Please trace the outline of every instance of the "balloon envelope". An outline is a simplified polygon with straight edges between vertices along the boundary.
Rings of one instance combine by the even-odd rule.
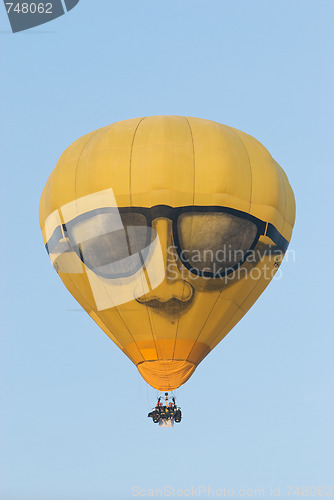
[[[291,237],[295,216],[294,195],[284,172],[267,151],[256,139],[236,129],[207,120],[174,116],[156,116],[122,121],[85,135],[72,144],[61,156],[44,189],[40,204],[40,222],[46,247],[54,267],[68,290],[94,320],[136,366],[145,380],[159,390],[173,390],[187,381],[198,365],[241,319],[265,289],[279,267]]]

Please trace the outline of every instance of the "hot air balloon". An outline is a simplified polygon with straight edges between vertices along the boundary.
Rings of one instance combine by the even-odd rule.
[[[270,282],[281,263],[291,238],[295,216],[294,195],[285,173],[268,152],[256,139],[236,129],[205,119],[174,116],[153,116],[122,121],[100,129],[78,139],[62,154],[43,191],[40,203],[40,223],[46,248],[53,265],[66,287],[91,317],[135,365],[147,383],[160,391],[172,391],[186,382],[199,364],[248,311]]]

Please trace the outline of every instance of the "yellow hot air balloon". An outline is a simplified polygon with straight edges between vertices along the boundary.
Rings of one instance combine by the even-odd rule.
[[[281,262],[291,237],[295,216],[294,196],[285,173],[261,144],[252,137],[236,129],[204,119],[174,116],[155,116],[121,121],[88,134],[74,142],[61,156],[44,189],[40,204],[40,223],[47,250],[54,266],[65,286],[92,318],[137,367],[143,378],[153,387],[162,391],[174,390],[186,382],[202,360],[228,333],[247,312],[270,282]]]

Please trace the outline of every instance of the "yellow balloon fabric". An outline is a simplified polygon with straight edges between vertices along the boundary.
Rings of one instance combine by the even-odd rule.
[[[228,333],[248,311],[272,279],[283,258],[292,234],[295,216],[294,195],[284,172],[267,151],[256,139],[236,129],[204,119],[174,116],[153,116],[122,121],[90,133],[77,140],[61,156],[44,189],[40,204],[40,223],[47,250],[54,267],[69,291],[93,319],[137,367],[143,378],[154,388],[164,391],[174,390],[186,382],[202,360]]]

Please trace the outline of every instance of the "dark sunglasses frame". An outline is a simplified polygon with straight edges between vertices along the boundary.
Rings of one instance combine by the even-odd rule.
[[[147,227],[151,229],[153,220],[160,218],[166,218],[172,221],[173,235],[176,250],[183,265],[192,273],[198,276],[209,278],[221,278],[233,272],[245,262],[252,252],[262,235],[270,238],[276,246],[275,252],[285,253],[288,247],[289,243],[272,224],[263,221],[247,213],[227,207],[215,206],[193,206],[173,207],[166,205],[157,205],[149,208],[143,207],[107,207],[93,210],[80,215],[66,224],[63,224],[62,227],[65,237],[68,237],[68,229],[79,221],[86,220],[96,215],[108,213],[112,210],[116,210],[120,215],[125,214],[139,214],[145,217]],[[228,268],[225,272],[214,274],[208,271],[201,271],[191,266],[189,262],[184,258],[184,253],[180,244],[178,233],[178,219],[184,213],[189,214],[226,213],[242,219],[247,220],[255,224],[257,228],[257,233],[251,246],[240,261],[233,267]],[[60,226],[58,226],[49,240],[46,245],[47,252],[52,254],[52,250],[63,236]],[[147,248],[151,241],[151,231],[148,231],[147,240]],[[80,249],[77,255],[83,260]],[[123,275],[113,277],[117,278]]]

